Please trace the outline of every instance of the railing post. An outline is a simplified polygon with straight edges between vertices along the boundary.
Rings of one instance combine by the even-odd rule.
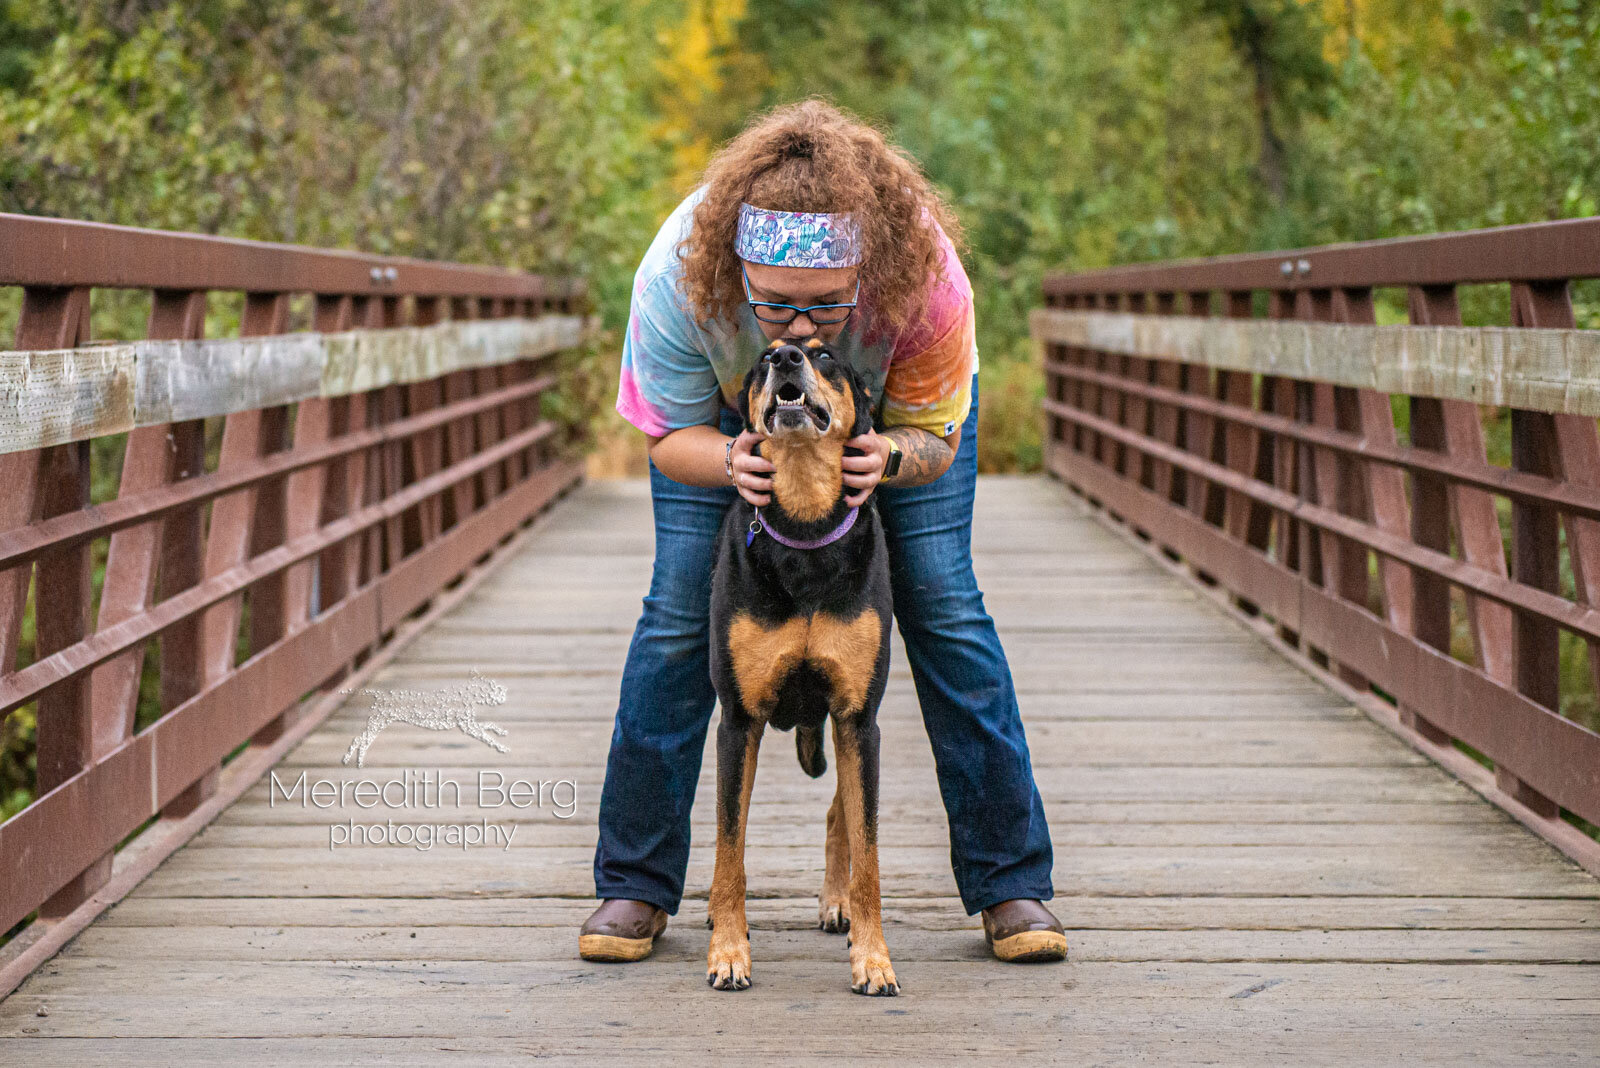
[[[1300,461],[1302,450],[1298,442],[1284,435],[1271,434],[1269,447],[1264,447],[1260,473],[1263,481],[1270,481],[1277,489],[1290,496],[1303,496],[1304,492]],[[1273,511],[1272,526],[1275,532],[1270,539],[1271,548],[1279,565],[1291,572],[1301,572],[1300,522],[1286,512]],[[1286,419],[1305,419],[1295,379],[1269,375],[1262,378],[1262,410]],[[1273,290],[1269,295],[1268,318],[1289,319],[1294,318],[1294,292]],[[1299,635],[1294,629],[1280,624],[1277,629],[1278,637],[1292,647],[1299,647]]]
[[[446,500],[448,517],[452,526],[461,524],[475,511],[478,505],[480,478],[470,478],[456,482]],[[461,462],[483,445],[475,442],[476,421],[470,417],[452,421],[448,430],[449,464],[453,465]],[[450,403],[466,400],[474,394],[471,370],[462,370],[451,373],[445,380],[446,401]],[[477,319],[478,301],[465,299],[451,300],[451,321],[470,321]]]
[[[499,412],[492,408],[479,413],[476,418],[478,446],[480,450],[490,447],[503,439],[502,421]],[[505,489],[504,464],[495,464],[483,470],[480,476],[484,505],[491,503]],[[474,396],[482,396],[492,393],[497,387],[497,377],[493,368],[476,368],[471,372]],[[479,302],[478,314],[482,319],[500,318],[499,301],[485,299]]]
[[[1209,413],[1187,412],[1183,416],[1185,424],[1184,437],[1190,451],[1209,461],[1221,462],[1223,457],[1218,423]],[[1214,525],[1221,525],[1223,517],[1223,497],[1218,486],[1208,480],[1197,477],[1189,480],[1191,488],[1187,498],[1190,508],[1205,521]],[[1211,378],[1211,368],[1204,364],[1184,364],[1183,391],[1192,395],[1209,399],[1218,395]],[[1189,316],[1204,319],[1211,317],[1211,291],[1197,290],[1186,293],[1186,311]]]
[[[206,540],[204,575],[208,579],[248,560],[261,545],[254,532],[261,521],[278,528],[274,532],[281,540],[281,510],[277,520],[271,519],[271,500],[282,494],[268,492],[268,504],[262,506],[261,500],[263,483],[215,499]],[[218,471],[246,466],[276,450],[284,439],[286,414],[268,409],[230,413],[225,419]],[[243,608],[243,594],[237,594],[209,607],[202,616],[202,689],[215,685],[234,670]],[[246,336],[283,332],[287,321],[287,294],[250,292],[247,296],[240,334]],[[271,632],[274,615],[281,624],[283,608],[281,580],[277,583],[260,582],[251,587],[252,641]],[[185,786],[162,811],[169,818],[186,817],[215,793],[221,766],[208,770],[200,779]],[[258,610],[265,618],[257,622]]]
[[[1162,499],[1181,504],[1186,500],[1186,473],[1158,459],[1153,461],[1152,489]],[[1171,403],[1162,403],[1155,407],[1152,423],[1153,436],[1164,444],[1181,447],[1181,415]],[[1183,369],[1181,364],[1173,360],[1154,360],[1154,383],[1166,390],[1177,391],[1182,388]],[[1165,315],[1175,314],[1176,293],[1159,291],[1156,295],[1155,313]]]
[[[1125,392],[1121,395],[1123,418],[1118,421],[1141,436],[1148,436],[1150,432],[1151,406],[1145,397]],[[1154,459],[1144,452],[1122,448],[1129,478],[1141,486],[1150,486],[1153,475]],[[1141,384],[1148,384],[1152,379],[1154,369],[1153,362],[1138,356],[1121,356],[1112,358],[1120,365],[1120,378]],[[1144,297],[1140,294],[1133,310],[1140,310]],[[1139,536],[1148,537],[1148,532],[1136,527]]]
[[[339,602],[358,586],[363,536],[334,543],[319,554],[316,573],[316,615]],[[358,455],[352,458],[341,456],[330,461],[325,468],[325,487],[319,524],[325,526],[345,516],[359,499],[359,481],[364,470],[364,456]],[[317,297],[313,309],[313,328],[321,333],[347,332],[353,324],[355,311],[353,298],[347,295]],[[328,404],[328,430],[331,437],[338,438],[356,429],[352,412],[357,405],[364,407],[362,395],[333,397]]]
[[[194,508],[116,532],[110,538],[97,624],[100,631],[149,610],[159,583],[162,600],[199,582],[203,540],[200,509]],[[125,498],[204,473],[204,428],[203,419],[136,428],[128,435],[118,497]],[[146,646],[141,646],[99,666],[92,674],[96,757],[106,754],[134,732]],[[191,618],[169,628],[161,637],[162,711],[169,710],[200,689],[198,627]],[[150,339],[197,339],[204,335],[207,295],[202,291],[154,291],[146,333]]]
[[[1266,509],[1245,494],[1230,489],[1225,496],[1225,526],[1232,537],[1264,552],[1267,547],[1267,526],[1270,516]],[[1241,475],[1256,477],[1259,456],[1262,451],[1261,435],[1241,422],[1228,421],[1223,436],[1225,465]],[[1218,370],[1217,397],[1236,408],[1248,411],[1254,408],[1252,375],[1244,371]],[[1249,319],[1253,317],[1252,292],[1245,290],[1228,292],[1225,296],[1225,314],[1228,318]]]
[[[1560,593],[1560,542],[1557,510],[1544,503],[1515,497],[1512,502],[1512,577],[1521,584],[1555,593]],[[1543,706],[1560,711],[1559,630],[1553,622],[1519,611],[1514,613],[1513,654],[1517,691]],[[1560,478],[1562,466],[1554,416],[1549,413],[1512,408],[1512,469],[1552,478]],[[1572,327],[1574,323],[1567,281],[1553,283],[1512,283],[1512,325],[1519,327]],[[1498,787],[1541,815],[1555,819],[1560,809],[1509,769],[1496,765]]]
[[[290,625],[288,575],[280,570],[250,586],[249,655],[254,656],[284,637]],[[250,559],[285,543],[288,529],[288,479],[278,476],[259,482],[249,537]],[[288,331],[290,295],[286,293],[248,294],[240,334],[245,337],[280,335]],[[275,405],[262,410],[260,429],[259,455],[264,458],[290,448],[289,405]],[[283,731],[281,718],[263,728],[262,741],[272,741]]]
[[[442,468],[444,452],[443,430],[435,429],[412,437],[404,454],[406,465],[404,480],[407,484],[430,476]],[[443,527],[443,504],[441,496],[427,498],[417,509],[407,513],[409,521],[405,534],[405,548],[407,553],[424,546],[439,537]],[[407,408],[412,415],[436,409],[443,401],[442,380],[435,378],[406,386]],[[414,307],[414,326],[430,326],[443,321],[443,299],[435,297],[418,297]]]
[[[92,557],[88,543],[40,554],[35,565],[36,656],[43,659],[86,638],[90,625]],[[81,674],[42,693],[37,701],[36,794],[41,797],[92,762],[94,745],[90,679]],[[90,498],[90,449],[86,440],[21,453],[5,474],[19,476],[16,511],[17,526],[76,511],[88,505]],[[18,350],[71,349],[89,336],[89,291],[85,288],[25,289],[16,340]],[[109,858],[101,857],[39,907],[40,918],[53,919],[70,912],[110,876]],[[17,595],[5,629],[12,631],[12,618],[19,626],[26,595],[27,567],[8,591]]]

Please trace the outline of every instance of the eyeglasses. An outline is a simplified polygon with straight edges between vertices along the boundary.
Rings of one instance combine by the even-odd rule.
[[[754,315],[761,321],[779,325],[789,324],[800,314],[806,314],[814,324],[829,325],[839,323],[848,319],[859,298],[860,278],[858,274],[855,293],[850,302],[799,307],[783,303],[756,301],[751,294],[747,271],[741,261],[741,272],[748,302]]]

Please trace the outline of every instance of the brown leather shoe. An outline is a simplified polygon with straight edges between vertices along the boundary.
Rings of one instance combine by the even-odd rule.
[[[993,953],[999,960],[1007,962],[1033,962],[1060,961],[1066,957],[1068,948],[1063,929],[1052,913],[1039,900],[1013,899],[998,904],[982,912],[985,935]]]
[[[624,899],[606,899],[581,926],[578,942],[580,957],[590,961],[629,962],[644,959],[651,954],[655,939],[666,929],[668,917],[666,911],[646,902]]]

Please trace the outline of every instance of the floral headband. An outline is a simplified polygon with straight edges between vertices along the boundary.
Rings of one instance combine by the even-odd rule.
[[[856,266],[862,259],[858,229],[852,213],[806,213],[757,208],[747,203],[741,203],[735,247],[736,254],[741,258],[754,263],[784,266],[825,268]]]

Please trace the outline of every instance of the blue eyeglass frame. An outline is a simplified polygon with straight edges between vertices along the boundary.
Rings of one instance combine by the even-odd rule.
[[[748,303],[757,319],[775,325],[787,325],[801,314],[807,314],[816,325],[834,325],[848,320],[850,316],[849,312],[857,306],[860,286],[860,277],[858,272],[855,293],[851,301],[843,303],[825,304],[802,307],[775,302],[756,301],[751,294],[747,271],[741,260],[741,273]],[[757,307],[764,308],[781,308],[791,310],[794,314],[781,321],[765,318],[757,311]],[[846,309],[846,314],[837,319],[823,320],[812,316],[811,312],[829,309]]]

